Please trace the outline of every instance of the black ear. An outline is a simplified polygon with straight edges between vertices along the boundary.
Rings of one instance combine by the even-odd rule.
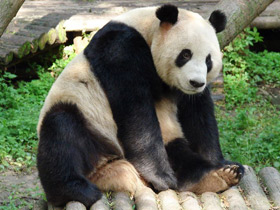
[[[225,15],[222,11],[219,10],[215,10],[215,12],[214,10],[210,16],[209,20],[213,27],[215,28],[216,32],[217,33],[218,33],[224,30],[226,25],[227,19]]]
[[[176,6],[168,4],[165,4],[156,10],[156,17],[161,21],[161,25],[163,23],[168,23],[175,24],[177,22],[178,16],[178,8]]]

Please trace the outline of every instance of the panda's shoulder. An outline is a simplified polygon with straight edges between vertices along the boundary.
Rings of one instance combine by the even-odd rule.
[[[139,33],[137,29],[122,22],[111,21],[107,24],[95,34],[91,41],[85,50],[85,54],[88,59],[92,57],[96,57],[98,55],[105,54],[110,55],[119,56],[118,59],[124,59],[126,55],[145,53],[148,53],[145,51],[151,51],[143,36]]]

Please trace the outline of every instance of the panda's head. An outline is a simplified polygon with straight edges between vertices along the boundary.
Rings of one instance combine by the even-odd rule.
[[[216,34],[224,30],[226,23],[226,17],[221,11],[214,11],[210,16],[209,20],[203,19],[199,14],[184,10],[178,10],[174,5],[164,5],[156,10],[156,16],[160,22],[158,28],[154,33],[151,44],[151,49],[155,65],[159,75],[165,83],[172,87],[175,87],[187,94],[195,94],[203,91],[207,84],[217,77],[218,73],[222,68],[222,55]]]

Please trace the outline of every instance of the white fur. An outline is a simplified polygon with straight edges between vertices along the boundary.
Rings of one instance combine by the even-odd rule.
[[[184,138],[184,134],[183,134],[181,126],[177,119],[177,107],[174,101],[167,99],[163,99],[157,103],[156,104],[156,113],[160,124],[161,132],[164,143],[165,144],[177,138]]]
[[[102,135],[111,141],[109,142],[116,147],[120,154],[123,154],[123,151],[121,147],[117,138],[117,127],[113,118],[112,112],[109,103],[105,94],[102,88],[90,69],[89,63],[82,52],[74,58],[67,66],[60,75],[56,81],[53,85],[46,99],[43,107],[40,114],[39,121],[37,129],[38,135],[40,132],[40,128],[44,117],[46,113],[51,107],[57,103],[62,102],[76,104],[81,112],[82,112],[88,123],[88,128],[93,130],[93,132],[99,131],[101,135]],[[80,82],[83,81],[84,83]]]

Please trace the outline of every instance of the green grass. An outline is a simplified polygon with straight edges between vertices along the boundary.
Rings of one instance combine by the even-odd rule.
[[[280,111],[268,102],[263,102],[261,103],[249,104],[239,107],[234,110],[224,110],[220,108],[217,108],[217,117],[220,134],[220,140],[223,152],[226,158],[229,159],[240,162],[247,165],[253,166],[257,171],[266,166],[273,166],[280,170],[280,119],[279,121]]]
[[[12,84],[11,79],[16,76],[7,72],[2,75],[0,89],[1,87],[0,96],[0,155],[1,169],[10,166],[16,166],[20,167],[33,165],[35,161],[35,157],[37,145],[36,125],[38,120],[39,112],[49,89],[54,80],[48,73],[43,73],[42,69],[39,69],[39,73],[40,79],[29,82],[19,82],[15,84]]]
[[[33,188],[24,188],[25,183],[19,183],[21,184],[11,186],[11,187],[5,189],[1,187],[1,190],[9,191],[9,195],[7,199],[0,204],[0,210],[8,210],[27,209],[33,209],[35,199],[36,200],[42,200],[46,201],[46,199],[45,195],[39,187],[37,186]]]
[[[0,170],[8,168],[18,170],[28,168],[35,165],[38,140],[36,130],[40,110],[42,107],[46,96],[51,86],[55,80],[55,78],[59,73],[74,56],[73,50],[72,52],[70,47],[64,49],[64,56],[60,59],[56,59],[54,63],[48,68],[44,68],[37,64],[31,64],[30,68],[36,69],[39,79],[35,79],[30,82],[22,81],[15,81],[16,75],[7,72],[1,71],[0,82]]]
[[[273,166],[280,170],[280,113],[279,108],[273,105],[260,93],[259,89],[264,87],[275,88],[280,88],[280,53],[266,51],[257,53],[250,51],[249,46],[262,40],[256,28],[252,29],[246,28],[229,46],[225,48],[224,57],[224,82],[226,101],[223,108],[217,108],[217,117],[220,133],[222,150],[227,158],[255,167],[258,170],[265,166]]]

